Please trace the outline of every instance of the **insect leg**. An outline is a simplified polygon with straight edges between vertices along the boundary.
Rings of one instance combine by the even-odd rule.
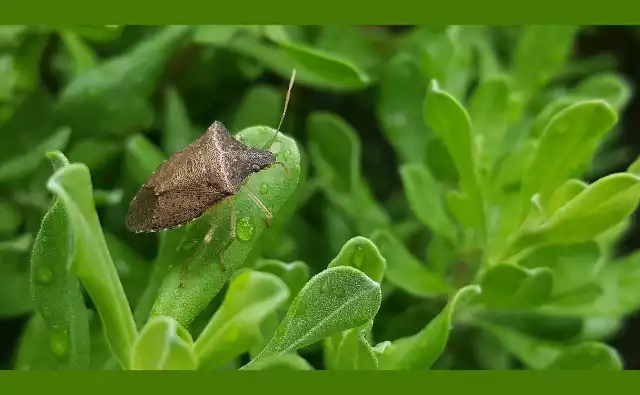
[[[193,258],[186,261],[183,265],[180,277],[180,287],[184,288],[184,281],[186,272],[191,263],[198,258],[204,249],[211,241],[213,237],[213,233],[220,223],[222,216],[219,216],[217,220],[213,222],[204,237],[203,242],[198,249],[196,253]]]
[[[223,262],[223,256],[226,251],[236,239],[236,231],[237,209],[235,199],[234,197],[232,200],[233,207],[231,212],[230,231],[230,237],[229,239],[219,254],[219,264],[222,271],[226,273],[226,268]]]
[[[256,205],[262,209],[265,214],[265,221],[267,226],[271,226],[271,220],[273,216],[272,214],[256,195],[248,188],[246,188],[248,196],[253,200]]]

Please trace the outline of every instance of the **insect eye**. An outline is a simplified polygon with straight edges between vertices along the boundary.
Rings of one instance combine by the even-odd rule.
[[[252,164],[252,167],[253,171],[257,171],[259,170],[259,166],[254,164],[253,166]]]

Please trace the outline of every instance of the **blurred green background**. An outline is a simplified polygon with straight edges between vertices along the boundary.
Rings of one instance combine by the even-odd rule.
[[[83,162],[90,168],[100,220],[114,243],[123,243],[122,265],[128,256],[140,264],[123,269],[126,292],[134,300],[142,291],[158,246],[155,235],[133,235],[124,229],[124,219],[129,201],[146,176],[139,173],[141,159],[151,163],[187,145],[217,119],[233,133],[254,124],[276,126],[280,117],[291,70],[296,67],[298,76],[282,131],[297,140],[303,151],[303,172],[308,174],[297,210],[261,255],[286,262],[302,260],[315,271],[326,266],[350,237],[372,233],[375,227],[392,220],[403,232],[408,249],[422,258],[430,236],[427,230],[417,225],[406,202],[398,169],[401,163],[438,156],[438,149],[425,149],[419,133],[402,133],[403,128],[423,128],[422,100],[428,79],[437,78],[456,98],[464,99],[484,73],[508,68],[521,43],[523,27],[449,26],[313,26],[198,26],[188,35],[164,27],[134,26],[86,26],[72,27],[0,26],[0,367],[10,369],[19,338],[33,308],[28,287],[28,261],[31,244],[51,200],[45,185],[52,169],[44,154],[51,149],[61,150],[73,162]],[[634,90],[640,79],[640,30],[633,27],[559,27],[546,38],[551,50],[540,49],[541,56],[525,70],[533,75],[532,97],[523,99],[532,113],[538,113],[551,98],[557,97],[586,77],[600,73],[615,73],[628,83],[632,93],[622,108],[618,125],[586,176],[589,181],[615,171],[623,171],[639,154],[640,101]],[[376,202],[360,222],[343,215],[323,190],[323,174],[309,158],[309,116],[315,113],[335,114],[351,125],[361,143],[360,172]],[[640,369],[640,344],[632,336],[640,330],[640,314],[629,316],[622,327],[606,340],[622,354],[627,369]],[[636,250],[640,242],[640,231],[634,223],[618,247],[620,255]],[[401,334],[425,323],[386,326],[386,334]],[[338,157],[346,145],[333,140]],[[90,78],[78,78],[106,64]],[[407,59],[417,60],[415,68],[405,67]],[[402,298],[394,301],[399,307],[408,305]],[[345,159],[344,173],[351,170]]]

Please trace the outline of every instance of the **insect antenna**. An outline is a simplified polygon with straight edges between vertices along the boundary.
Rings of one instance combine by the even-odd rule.
[[[293,85],[295,80],[296,75],[296,71],[297,70],[293,69],[286,96],[285,101],[283,112],[279,123],[275,133],[273,137],[269,142],[264,148],[263,150],[268,150],[275,141],[279,132],[286,114],[287,109]]]

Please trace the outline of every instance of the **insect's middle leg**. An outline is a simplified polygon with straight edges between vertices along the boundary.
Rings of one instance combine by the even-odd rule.
[[[257,206],[261,208],[261,209],[265,214],[265,221],[267,226],[271,226],[271,221],[273,217],[272,213],[271,212],[261,201],[254,193],[247,188],[246,188],[248,196],[250,197]]]
[[[222,271],[226,273],[226,268],[223,261],[223,256],[226,251],[236,239],[236,229],[237,213],[237,209],[235,199],[232,199],[232,206],[230,218],[230,232],[229,239],[225,245],[219,253],[219,264]]]
[[[184,281],[186,273],[191,263],[198,258],[206,246],[212,241],[214,233],[221,221],[222,217],[221,215],[216,221],[209,224],[211,225],[204,237],[203,242],[198,249],[196,253],[193,258],[186,261],[183,265],[180,277],[180,287],[184,288]]]

